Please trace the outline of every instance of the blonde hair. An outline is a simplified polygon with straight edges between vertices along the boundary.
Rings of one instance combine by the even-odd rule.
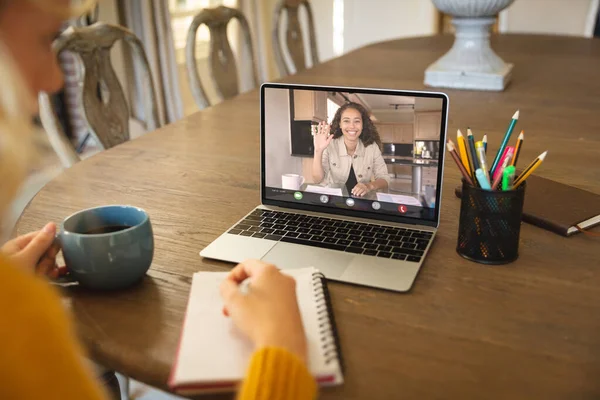
[[[4,89],[0,91],[0,183],[3,187],[0,191],[0,211],[2,215],[16,194],[25,176],[32,153],[32,125],[29,117],[34,106],[34,100],[30,98],[25,84],[4,44],[0,41],[0,85]]]
[[[22,76],[0,36],[0,88],[0,140],[0,219],[10,205],[25,178],[32,160],[36,154],[33,138],[33,133],[36,128],[32,122],[32,111],[36,109],[35,105],[36,99],[31,97]],[[38,5],[43,9],[65,18],[77,16],[87,12],[96,4],[96,0],[85,0],[77,5],[64,9],[51,6],[49,0],[30,0]]]

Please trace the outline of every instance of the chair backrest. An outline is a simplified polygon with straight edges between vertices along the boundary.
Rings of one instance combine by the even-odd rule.
[[[252,40],[248,23],[242,12],[236,9],[223,6],[213,8],[205,8],[195,16],[188,31],[186,47],[186,64],[192,92],[197,105],[202,109],[210,106],[206,93],[200,79],[196,59],[196,38],[198,28],[203,24],[207,26],[210,34],[209,67],[213,82],[217,92],[224,100],[239,94],[238,73],[235,59],[227,35],[227,25],[233,19],[237,19],[240,24],[245,42],[252,60],[252,73],[254,86],[258,86],[258,73],[255,56],[253,49]]]
[[[280,28],[283,11],[287,12],[286,42],[287,50],[293,63],[296,73],[307,68],[302,30],[299,18],[299,14],[300,6],[304,6],[307,12],[310,50],[313,65],[319,64],[319,60],[317,52],[317,45],[312,10],[308,0],[280,0],[275,9],[273,23],[273,45],[276,61],[280,74],[284,75],[288,75],[293,72],[285,61],[283,44],[280,39]]]
[[[148,118],[145,122],[147,130],[153,130],[159,127],[159,121],[155,90],[145,52],[139,39],[129,30],[119,26],[99,22],[85,27],[69,27],[55,40],[53,47],[57,55],[64,51],[68,51],[78,56],[83,65],[80,88],[83,114],[92,134],[106,150],[130,139],[129,122],[130,113],[125,94],[111,63],[110,51],[117,40],[123,40],[143,67],[143,79],[149,92],[145,99]],[[60,155],[60,151],[68,151],[65,146],[69,142],[61,131],[52,107],[46,94],[40,94],[41,119],[50,137],[51,143],[62,143],[60,148],[55,147],[65,165],[67,160],[76,161],[74,157],[75,150],[65,158]]]

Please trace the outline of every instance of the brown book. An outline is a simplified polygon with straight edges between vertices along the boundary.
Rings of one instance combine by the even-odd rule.
[[[587,229],[600,224],[600,195],[531,174],[527,180],[524,208],[522,217],[523,221],[554,232],[564,236],[569,236],[580,231],[574,225],[578,225],[581,229]],[[462,186],[455,189],[456,196],[461,198]]]

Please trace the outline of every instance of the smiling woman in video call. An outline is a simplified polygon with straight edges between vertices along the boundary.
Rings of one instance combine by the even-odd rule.
[[[73,326],[56,290],[46,281],[60,274],[55,261],[59,249],[53,246],[57,226],[51,222],[41,230],[15,238],[0,247],[0,314],[3,320],[0,326],[0,377],[0,399],[33,399],[62,400],[107,399],[109,393],[100,386],[85,362],[83,349],[77,340]],[[0,216],[7,211],[36,155],[32,143],[32,118],[37,112],[36,98],[39,91],[54,92],[62,87],[62,75],[51,46],[65,19],[79,15],[94,6],[94,0],[81,1],[79,7],[72,7],[72,0],[0,0],[0,186]],[[256,349],[248,367],[247,375],[238,393],[238,399],[292,400],[313,399],[316,394],[316,384],[307,367],[306,340],[297,303],[294,280],[278,271],[274,266],[255,261],[247,261],[234,268],[220,287],[225,311],[242,332],[246,333]],[[238,287],[241,281],[252,277],[252,290],[243,295]],[[121,397],[113,392],[114,399]]]
[[[331,187],[346,188],[350,196],[362,197],[371,192],[386,190],[389,184],[389,177],[387,168],[381,153],[381,141],[376,128],[370,119],[368,113],[364,107],[358,103],[348,102],[338,109],[332,121],[331,127],[325,122],[320,123],[314,137],[314,158],[312,168],[312,173],[315,183]]]

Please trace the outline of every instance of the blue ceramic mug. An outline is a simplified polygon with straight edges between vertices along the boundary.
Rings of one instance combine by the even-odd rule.
[[[80,285],[95,289],[120,289],[133,285],[144,277],[152,262],[154,247],[153,232],[148,214],[138,207],[119,205],[110,205],[83,210],[66,218],[61,225],[58,236],[66,265],[69,271],[70,279],[77,281]]]

